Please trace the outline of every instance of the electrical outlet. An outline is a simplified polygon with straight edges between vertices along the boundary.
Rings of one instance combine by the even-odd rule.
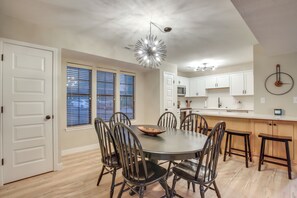
[[[265,102],[265,97],[261,97],[260,99],[260,103],[263,104],[265,104],[266,100]]]
[[[295,103],[296,105],[297,101],[297,97],[295,97],[297,96],[293,97],[293,103]]]

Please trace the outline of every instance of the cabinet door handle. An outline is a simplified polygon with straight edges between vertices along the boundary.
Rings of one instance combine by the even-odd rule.
[[[273,124],[269,123],[267,124],[270,126]]]
[[[197,91],[196,93],[197,97],[199,94]]]
[[[274,122],[273,126],[277,126]]]

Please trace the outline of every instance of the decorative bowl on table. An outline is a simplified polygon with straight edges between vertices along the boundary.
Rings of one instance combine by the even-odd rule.
[[[166,130],[165,128],[157,126],[138,126],[138,129],[142,132],[147,135],[153,136],[157,136],[157,135],[165,132]]]

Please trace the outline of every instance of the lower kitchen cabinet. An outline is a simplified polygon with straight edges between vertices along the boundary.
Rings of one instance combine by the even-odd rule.
[[[297,165],[297,123],[292,121],[265,120],[253,119],[235,118],[223,117],[209,116],[205,116],[206,119],[209,125],[209,127],[213,127],[219,121],[226,121],[226,128],[229,129],[243,131],[251,131],[252,133],[250,138],[251,144],[252,155],[258,157],[260,152],[261,140],[258,136],[259,133],[264,133],[273,135],[286,136],[291,136],[293,141],[289,143],[291,159],[293,163],[292,165],[295,166]],[[265,154],[272,155],[277,157],[286,158],[285,143],[266,141]],[[232,143],[232,147],[239,149],[244,149],[244,142],[243,138],[239,137],[233,137]],[[225,140],[226,136],[225,135],[222,144],[222,150],[224,153],[225,144]],[[256,165],[259,161],[255,161]]]

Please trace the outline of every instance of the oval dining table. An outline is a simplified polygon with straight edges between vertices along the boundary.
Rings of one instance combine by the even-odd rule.
[[[156,163],[160,160],[166,160],[170,161],[179,160],[183,160],[196,158],[198,153],[201,152],[207,139],[207,136],[199,133],[185,130],[162,127],[155,125],[131,125],[130,127],[138,138],[142,146],[143,151],[146,157],[150,160]],[[137,128],[140,127],[145,127],[165,130],[165,132],[154,136],[148,135],[144,133]],[[172,193],[176,196],[179,197],[182,197],[175,192]],[[130,195],[133,195],[135,193],[132,191],[130,191]],[[170,187],[168,186],[169,191],[171,191]],[[166,197],[165,195],[161,197]],[[162,183],[163,188],[165,189]]]
[[[131,125],[130,127],[138,138],[142,146],[143,151],[146,156],[147,157],[152,160],[167,160],[171,161],[178,160],[184,160],[194,158],[196,157],[196,154],[202,151],[204,145],[207,139],[207,136],[196,132],[189,131],[156,126],[157,125]],[[166,132],[159,134],[156,136],[147,135],[138,129],[139,126],[155,128],[160,129],[164,129]]]

